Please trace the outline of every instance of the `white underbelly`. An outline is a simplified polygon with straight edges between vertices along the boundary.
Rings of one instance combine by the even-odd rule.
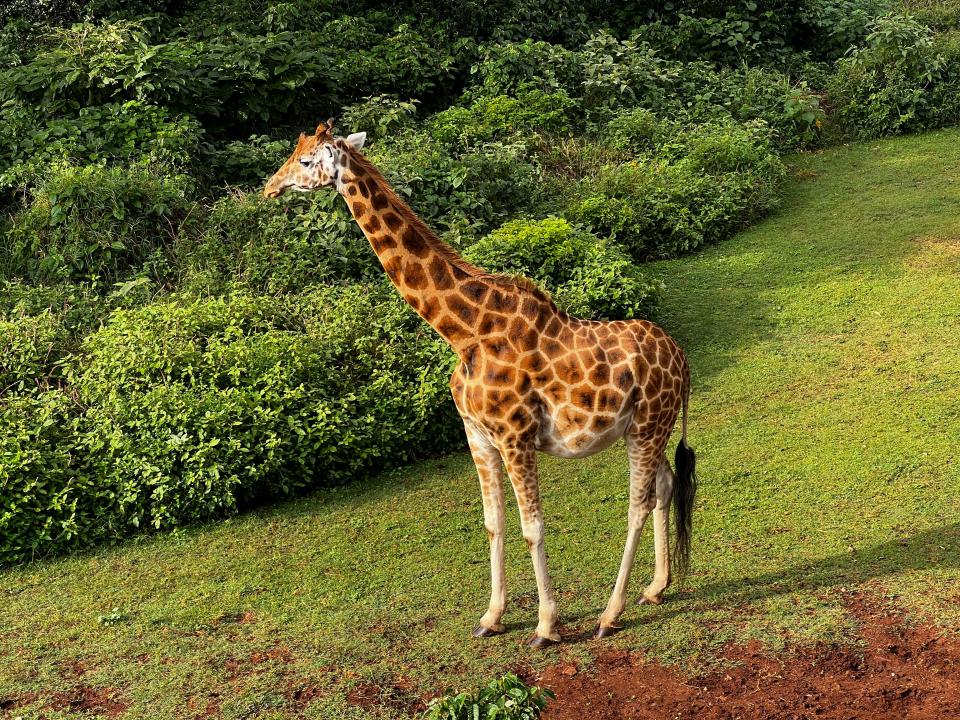
[[[566,458],[582,458],[599,452],[610,446],[623,436],[630,419],[630,412],[624,412],[614,418],[613,424],[602,432],[590,431],[588,422],[586,429],[572,429],[561,430],[550,415],[542,419],[536,439],[536,449],[554,456]]]

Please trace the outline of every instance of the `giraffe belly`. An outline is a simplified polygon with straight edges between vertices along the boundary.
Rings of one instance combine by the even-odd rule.
[[[569,419],[577,417],[573,406],[565,404],[554,407],[542,418],[535,443],[537,449],[551,455],[567,458],[579,458],[588,456],[604,450],[623,436],[630,421],[631,413],[622,411],[617,416],[607,415],[603,416],[609,423],[601,430],[596,430],[591,418],[585,425]]]

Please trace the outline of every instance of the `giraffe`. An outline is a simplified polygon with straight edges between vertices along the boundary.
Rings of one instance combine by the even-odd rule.
[[[313,135],[301,134],[294,152],[264,187],[263,195],[274,199],[289,190],[307,192],[331,185],[343,196],[389,278],[408,304],[446,340],[460,358],[449,384],[479,476],[491,567],[491,595],[488,607],[473,632],[474,637],[489,637],[506,631],[502,621],[507,599],[504,565],[504,466],[519,506],[522,532],[533,561],[539,600],[537,628],[527,645],[538,648],[559,642],[556,601],[548,572],[537,465],[537,451],[568,458],[588,457],[623,437],[627,446],[630,486],[627,535],[622,559],[611,596],[598,621],[595,637],[604,638],[618,631],[639,538],[649,513],[653,513],[655,561],[653,577],[637,602],[658,605],[671,581],[668,510],[673,502],[676,525],[674,568],[685,572],[689,555],[692,510],[696,485],[695,456],[686,439],[690,375],[684,352],[663,330],[649,321],[588,321],[567,316],[531,281],[487,273],[467,262],[440,240],[394,191],[377,168],[361,152],[367,134],[333,137],[333,119],[319,125]],[[664,452],[682,408],[682,435],[675,454],[675,474]]]

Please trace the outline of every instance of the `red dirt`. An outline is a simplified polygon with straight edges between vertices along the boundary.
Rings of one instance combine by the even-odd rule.
[[[544,715],[545,720],[670,720],[692,718],[699,720],[797,720],[811,718],[822,720],[926,720],[960,718],[960,637],[943,637],[935,628],[904,625],[902,617],[856,596],[848,607],[861,622],[861,645],[800,647],[780,658],[769,657],[757,644],[730,647],[726,655],[736,666],[699,678],[689,678],[671,668],[645,661],[640,654],[611,650],[598,656],[590,667],[581,672],[568,661],[549,668],[537,677],[528,678],[558,694]]]
[[[80,684],[69,690],[55,693],[47,703],[48,707],[55,710],[70,711],[113,718],[121,715],[129,708],[129,703],[120,696],[120,691],[115,688],[96,687]]]
[[[426,709],[426,701],[415,694],[411,682],[402,676],[386,685],[379,685],[371,683],[360,683],[353,686],[347,694],[347,700],[349,704],[375,714],[381,708],[388,708],[411,716]]]
[[[34,692],[27,692],[7,698],[0,698],[0,712],[26,707],[34,703],[39,696]]]
[[[304,685],[295,689],[289,687],[286,697],[293,703],[297,710],[301,711],[314,700],[323,696],[323,692],[320,688],[310,685]]]

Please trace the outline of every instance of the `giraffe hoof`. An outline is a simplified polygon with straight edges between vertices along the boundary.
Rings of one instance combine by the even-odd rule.
[[[595,639],[602,639],[610,637],[623,629],[623,626],[619,625],[612,625],[606,626],[602,625],[598,625],[595,631],[594,636]]]
[[[652,598],[645,595],[641,595],[641,597],[637,600],[636,605],[653,605],[655,606],[660,605],[664,602],[663,601],[662,597]]]
[[[481,625],[477,625],[472,632],[472,636],[476,638],[487,638],[496,636],[502,634],[506,629],[501,625],[491,628]]]
[[[559,644],[560,640],[556,640],[546,637],[542,637],[538,635],[535,635],[526,642],[527,647],[534,649],[544,649]]]

